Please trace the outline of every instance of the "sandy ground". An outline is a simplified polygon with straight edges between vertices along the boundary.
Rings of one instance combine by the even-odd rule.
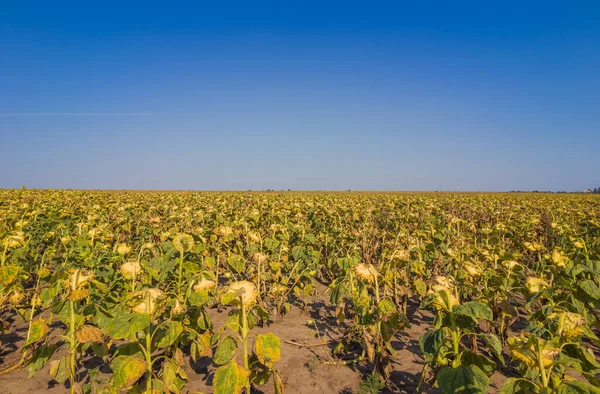
[[[350,393],[357,392],[361,379],[361,366],[329,365],[323,363],[331,360],[331,349],[327,346],[301,347],[285,342],[290,341],[305,344],[318,344],[321,340],[315,337],[316,330],[306,325],[309,319],[315,321],[322,337],[326,339],[338,339],[342,333],[342,328],[334,323],[334,307],[329,305],[324,286],[319,286],[319,294],[313,302],[308,304],[306,312],[298,307],[292,307],[289,313],[282,317],[274,317],[270,325],[263,327],[256,327],[253,331],[257,333],[274,333],[282,340],[281,359],[276,365],[286,381],[286,394],[303,393]],[[431,325],[432,315],[418,309],[410,315],[412,326],[406,330],[398,334],[392,342],[392,346],[396,352],[393,358],[394,371],[391,376],[391,385],[383,393],[414,393],[419,380],[424,361],[420,355],[418,339]],[[45,392],[50,393],[63,393],[69,390],[63,385],[59,385],[49,379],[48,365],[34,377],[28,378],[26,369],[15,370],[5,375],[0,375],[0,393],[13,394]],[[189,382],[184,388],[184,392],[193,392],[209,393],[213,392],[212,381],[216,366],[209,361],[195,363],[186,359]],[[2,369],[17,362],[20,356],[20,350],[27,328],[22,321],[15,320],[9,334],[3,337],[0,356],[3,360]],[[210,312],[215,327],[221,327],[227,316],[227,311],[218,311],[212,308]],[[497,372],[492,378],[489,393],[496,393],[505,378],[501,373]],[[270,381],[266,385],[257,387],[256,393],[272,394],[274,391]],[[437,393],[440,391],[426,386],[427,393]]]

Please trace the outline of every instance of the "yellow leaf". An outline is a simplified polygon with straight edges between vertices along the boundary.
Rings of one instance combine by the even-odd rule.
[[[254,345],[255,349],[255,353],[259,361],[263,364],[270,368],[272,368],[276,362],[280,360],[280,345],[281,347],[280,339],[272,333],[269,333],[265,335],[257,335],[255,341]]]

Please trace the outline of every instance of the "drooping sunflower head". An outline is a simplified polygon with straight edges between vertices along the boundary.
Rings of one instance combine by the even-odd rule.
[[[183,253],[190,251],[194,246],[194,240],[192,236],[188,234],[180,233],[174,237],[172,242],[173,246],[178,252]]]
[[[538,293],[545,289],[549,286],[547,282],[540,278],[534,277],[527,277],[526,280],[525,286],[529,292],[530,293]]]
[[[355,267],[355,274],[360,278],[368,282],[374,282],[378,274],[377,270],[372,264],[368,264],[360,263]]]
[[[119,243],[116,249],[117,253],[124,256],[130,253],[132,249],[131,246],[128,245],[124,243]]]
[[[140,263],[136,261],[131,261],[123,264],[120,268],[120,270],[123,275],[126,279],[134,279],[142,269]]]
[[[137,292],[132,295],[132,298],[136,301],[134,307],[132,308],[133,312],[140,314],[151,315],[156,311],[157,306],[157,302],[164,294],[160,289],[154,288],[149,288]]]
[[[252,282],[246,281],[239,281],[231,284],[226,291],[226,293],[231,294],[235,296],[231,303],[232,305],[241,306],[241,302],[243,302],[246,308],[251,307],[256,301],[257,297],[257,293],[256,286]]]

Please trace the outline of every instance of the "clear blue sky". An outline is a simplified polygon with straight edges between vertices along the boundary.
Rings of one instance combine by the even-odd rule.
[[[574,190],[600,186],[600,3],[596,1],[520,1],[366,2],[260,2],[93,2],[45,2],[4,1],[0,12],[0,187],[147,189],[318,189],[453,190],[459,180],[462,190]]]

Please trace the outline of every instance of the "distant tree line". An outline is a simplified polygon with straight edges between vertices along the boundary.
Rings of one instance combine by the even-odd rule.
[[[561,193],[572,194],[587,193],[596,194],[600,194],[600,187],[592,189],[587,189],[583,191],[547,191],[541,190],[543,191],[537,190],[512,190],[508,192],[512,193],[556,193],[560,194]]]
[[[576,192],[570,191],[547,191],[541,190],[543,191],[537,190],[512,190],[508,192],[511,193],[547,193],[570,194],[581,193],[580,191]]]

